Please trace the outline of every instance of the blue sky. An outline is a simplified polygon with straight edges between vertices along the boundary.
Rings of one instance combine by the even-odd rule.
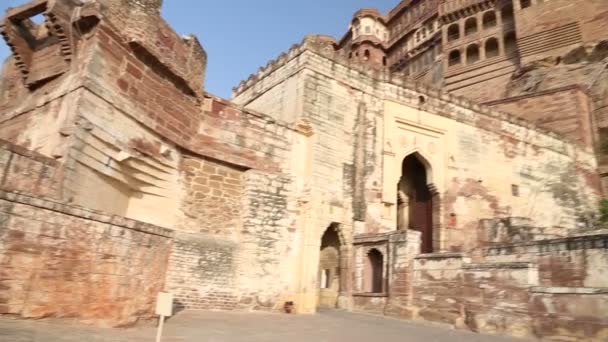
[[[345,31],[353,13],[361,7],[376,7],[384,13],[397,4],[400,0],[305,0],[301,1],[289,0],[164,0],[163,17],[181,34],[195,33],[198,37],[209,55],[206,84],[206,89],[212,93],[224,97],[230,97],[232,87],[252,73],[295,43],[300,41],[304,35],[311,33],[329,34],[339,38]],[[0,8],[3,12],[7,7],[21,5],[25,0],[0,0]],[[4,60],[9,52],[3,41],[0,45],[0,59]]]

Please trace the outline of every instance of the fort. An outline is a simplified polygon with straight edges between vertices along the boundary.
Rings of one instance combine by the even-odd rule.
[[[180,36],[160,17],[161,0],[36,0],[6,11],[0,30],[12,53],[3,66],[0,88],[0,314],[21,319],[72,318],[91,324],[118,327],[152,318],[158,291],[172,291],[178,310],[282,311],[286,302],[293,302],[297,314],[313,314],[320,308],[337,308],[412,320],[435,321],[476,332],[574,341],[607,341],[608,333],[608,233],[599,222],[599,201],[608,194],[608,4],[606,0],[403,0],[386,15],[372,8],[356,12],[343,38],[311,34],[236,86],[230,101],[204,91],[207,54],[196,36]]]

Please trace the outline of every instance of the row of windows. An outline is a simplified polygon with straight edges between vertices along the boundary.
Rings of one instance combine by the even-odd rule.
[[[408,26],[410,22],[416,20],[425,13],[426,7],[425,2],[421,2],[418,6],[413,7],[412,9],[406,11],[400,18],[396,25],[391,30],[391,36],[395,36],[404,28]]]
[[[496,57],[500,55],[499,40],[496,38],[489,38],[483,46],[486,59]],[[480,61],[480,50],[481,46],[477,44],[471,44],[466,49],[466,64],[469,65]],[[503,41],[504,43],[504,53],[509,54],[517,50],[515,32],[511,32],[506,34]],[[455,66],[463,63],[461,53],[459,50],[454,50],[449,53],[448,60],[448,66]]]
[[[488,29],[497,26],[497,17],[496,12],[492,10],[484,13],[482,17],[482,25],[483,29]],[[478,26],[478,21],[477,17],[471,17],[465,20],[464,27],[464,35],[467,36],[477,33],[479,31]],[[454,23],[448,27],[447,32],[448,38],[448,42],[456,40],[460,38],[461,32],[460,23]],[[513,19],[513,9],[511,5],[504,7],[501,11],[501,18],[503,23],[511,22]]]

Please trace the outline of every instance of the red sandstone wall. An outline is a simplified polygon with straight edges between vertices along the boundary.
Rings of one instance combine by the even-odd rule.
[[[489,103],[490,106],[502,111],[508,112],[524,118],[550,130],[561,133],[565,136],[584,145],[593,146],[591,121],[587,95],[576,87],[565,87],[536,94],[520,96],[512,98]]]
[[[557,0],[545,1],[533,0],[533,6],[516,11],[515,15],[518,43],[523,63],[550,56],[558,56],[567,51],[577,44],[595,41],[605,38],[605,27],[608,23],[608,2],[601,0]]]
[[[11,314],[26,318],[38,318],[51,317],[74,318],[92,323],[116,326],[134,323],[141,318],[152,317],[157,293],[163,289],[168,256],[171,248],[170,231],[153,226],[76,207],[24,195],[0,192],[0,314]]]
[[[507,334],[521,337],[556,338],[558,337],[574,341],[603,341],[602,336],[606,336],[608,322],[604,313],[608,307],[608,296],[601,288],[582,287],[581,283],[559,281],[567,277],[574,278],[583,271],[605,272],[597,263],[586,264],[582,258],[569,259],[560,273],[560,268],[551,266],[551,274],[548,274],[545,261],[541,260],[537,270],[537,265],[529,260],[524,262],[490,262],[487,260],[483,264],[466,264],[460,256],[442,256],[441,255],[422,257],[416,260],[412,288],[413,298],[412,305],[415,309],[409,312],[407,316],[448,323],[482,333]],[[569,254],[561,248],[555,249],[551,247],[545,250],[542,243],[533,246],[545,251],[540,259]],[[606,249],[582,249],[573,254],[595,253],[598,260],[606,258]],[[526,260],[532,255],[524,253],[519,256]],[[542,279],[538,287],[538,271]],[[574,277],[565,274],[574,271]],[[574,241],[571,242],[576,245],[579,243]],[[545,284],[548,279],[551,284]]]

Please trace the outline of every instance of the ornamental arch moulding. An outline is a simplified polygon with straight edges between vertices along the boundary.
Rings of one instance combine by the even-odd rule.
[[[383,224],[388,227],[397,227],[398,209],[399,202],[398,186],[402,176],[403,162],[408,156],[415,155],[424,167],[426,176],[426,184],[433,195],[443,193],[445,189],[445,177],[448,161],[448,154],[447,135],[451,128],[453,123],[426,111],[411,107],[405,104],[387,102],[385,109],[386,120],[385,125],[385,146],[390,146],[390,151],[385,151],[383,155],[383,169],[382,200],[384,204],[383,213]],[[440,224],[441,217],[434,218],[433,224]]]

